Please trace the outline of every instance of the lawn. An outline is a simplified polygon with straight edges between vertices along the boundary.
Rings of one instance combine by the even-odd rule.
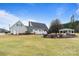
[[[42,36],[38,35],[18,35],[20,36],[16,35],[3,35],[1,36],[0,37],[0,55],[3,56],[79,56],[79,37],[73,38],[43,38]]]

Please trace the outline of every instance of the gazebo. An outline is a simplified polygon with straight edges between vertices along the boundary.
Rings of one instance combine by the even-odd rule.
[[[62,28],[64,29],[60,29],[59,32],[60,33],[74,33],[74,29],[66,28]]]

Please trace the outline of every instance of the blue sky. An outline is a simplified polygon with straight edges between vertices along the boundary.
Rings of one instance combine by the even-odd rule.
[[[76,3],[72,4],[74,3],[34,3],[36,4],[32,3],[13,3],[15,4],[11,3],[3,3],[1,4],[0,2],[0,26],[1,28],[5,28],[8,29],[8,25],[10,25],[8,24],[13,25],[16,21],[21,20],[25,25],[29,25],[28,24],[29,19],[31,21],[40,22],[44,23],[49,27],[51,21],[56,19],[57,17],[61,22],[62,23],[66,23],[70,21],[71,14],[72,16],[74,14],[77,21],[78,19],[79,13],[78,15],[79,11],[79,4],[74,4]]]

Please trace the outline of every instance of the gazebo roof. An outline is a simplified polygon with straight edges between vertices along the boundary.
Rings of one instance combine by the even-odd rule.
[[[64,29],[60,29],[59,31],[74,31],[74,29],[66,28],[62,28]]]

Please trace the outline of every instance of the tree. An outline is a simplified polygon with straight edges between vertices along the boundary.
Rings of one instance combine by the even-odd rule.
[[[75,25],[76,27],[75,22],[75,16],[73,14],[71,17],[71,21],[69,27],[70,28],[75,29]]]
[[[75,29],[75,32],[79,32],[79,24],[78,24]]]
[[[59,29],[63,28],[62,24],[60,23],[59,19],[55,19],[55,20],[51,22],[50,29],[49,27],[48,33],[58,33],[59,31]]]

